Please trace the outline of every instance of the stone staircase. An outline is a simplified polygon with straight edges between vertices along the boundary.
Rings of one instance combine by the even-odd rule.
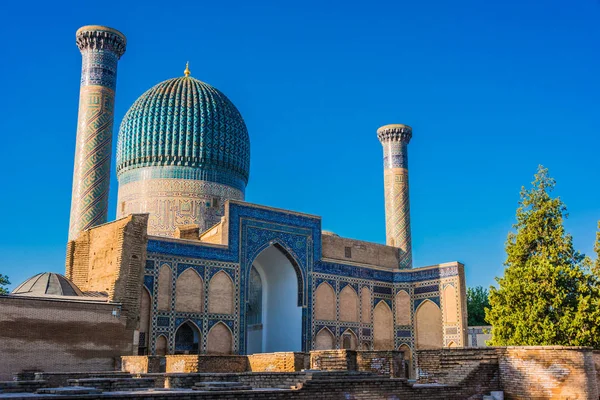
[[[0,394],[17,393],[29,393],[36,392],[37,390],[46,386],[46,381],[40,380],[24,380],[20,381],[0,381]]]
[[[155,378],[84,378],[82,379],[70,379],[67,381],[69,386],[74,387],[85,387],[98,389],[104,391],[128,391],[149,389],[155,387]]]
[[[304,388],[323,385],[323,383],[332,384],[342,384],[350,380],[353,382],[371,382],[385,380],[389,380],[389,377],[380,375],[370,372],[339,371],[330,371],[324,372],[318,371],[314,371],[309,378],[302,383],[300,383],[298,388]]]
[[[229,391],[250,390],[254,389],[250,386],[239,382],[212,381],[205,381],[203,382],[197,382],[192,388],[193,390],[204,391]]]

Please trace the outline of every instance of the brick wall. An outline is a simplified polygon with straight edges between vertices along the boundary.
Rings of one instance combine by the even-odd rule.
[[[300,371],[309,367],[309,358],[306,353],[292,352],[278,352],[276,353],[266,353],[250,355],[248,357],[249,370],[255,372],[266,372],[270,371],[285,372],[289,372]]]
[[[66,276],[70,279],[83,291],[106,292],[110,301],[122,303],[122,313],[127,317],[126,321],[128,329],[137,329],[139,317],[140,297],[146,257],[148,214],[133,214],[123,218],[82,232],[76,240],[69,242],[67,246],[66,269]]]
[[[356,358],[357,371],[372,372],[381,375],[393,377],[404,377],[405,373],[403,363],[403,351],[358,351]]]
[[[166,355],[166,373],[187,373],[210,372],[246,372],[248,369],[248,356],[226,355]]]
[[[121,359],[121,371],[126,372],[133,374],[152,373],[156,373],[163,372],[161,366],[165,365],[166,361],[164,356],[122,356]]]
[[[322,236],[322,252],[323,258],[327,258],[345,261],[349,261],[393,269],[397,269],[399,264],[399,251],[397,248],[379,244],[334,236],[326,234]],[[346,248],[351,248],[348,254]]]
[[[319,351],[310,351],[310,368],[318,370],[341,370],[356,371],[357,367],[357,360],[356,351],[348,350],[319,350]]]
[[[468,348],[449,348],[437,350],[418,350],[417,354],[419,378],[420,382],[436,382],[445,384],[475,387],[482,385],[505,391],[505,399],[559,399],[563,398],[582,399],[598,399],[598,376],[596,367],[600,364],[600,353],[594,354],[589,348],[552,346],[526,346],[524,347]],[[481,376],[488,376],[489,382],[481,382]]]
[[[417,378],[422,382],[458,383],[466,379],[472,372],[476,370],[482,365],[489,364],[496,370],[498,369],[498,352],[497,348],[487,348],[483,349],[469,348],[443,348],[445,349],[427,350],[420,350],[416,351],[418,372]]]
[[[592,399],[597,400],[599,396],[593,354],[590,348],[553,346],[528,346],[526,347],[514,347],[498,348],[501,383],[507,399]]]
[[[596,381],[598,390],[600,393],[600,350],[594,350],[592,355],[594,363],[596,374]]]
[[[0,380],[12,379],[13,374],[25,370],[50,371],[98,371],[114,369],[115,359],[122,355],[131,354],[133,332],[127,329],[125,318],[113,316],[113,310],[119,310],[119,305],[91,302],[82,302],[54,299],[27,298],[16,296],[0,296],[0,362]]]

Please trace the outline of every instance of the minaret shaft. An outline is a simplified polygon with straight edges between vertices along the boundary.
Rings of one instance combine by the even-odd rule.
[[[407,147],[412,135],[412,129],[405,125],[396,124],[381,127],[378,131],[378,137],[383,146],[384,170],[385,209],[386,221],[386,244],[401,249],[399,268],[412,268],[412,262],[409,191],[408,166],[408,156]]]
[[[114,118],[114,103],[118,60],[125,51],[126,40],[124,35],[113,29],[100,26],[86,26],[79,29],[76,35],[77,43],[82,55],[82,68],[76,145],[69,233],[69,240],[75,239],[82,230],[107,222],[108,196],[110,181],[110,169],[112,146],[112,133]]]

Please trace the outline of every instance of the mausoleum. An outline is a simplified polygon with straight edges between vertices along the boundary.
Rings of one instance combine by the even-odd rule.
[[[20,318],[36,326],[56,326],[25,339],[50,349],[57,343],[84,367],[87,359],[97,369],[102,358],[129,355],[210,354],[248,354],[336,349],[367,350],[402,350],[409,361],[416,350],[465,346],[467,336],[464,266],[456,261],[429,266],[413,267],[409,197],[408,146],[414,132],[409,125],[391,124],[372,131],[382,147],[386,232],[386,245],[346,238],[322,230],[321,217],[245,202],[245,190],[250,178],[251,136],[242,116],[230,99],[216,88],[196,78],[187,65],[183,74],[154,85],[134,102],[121,123],[117,137],[116,170],[118,197],[116,221],[108,221],[108,189],[111,176],[112,143],[117,65],[127,46],[125,35],[114,29],[101,26],[85,26],[77,31],[76,41],[83,58],[71,212],[65,276],[44,273],[27,281],[8,296],[0,296],[4,318]],[[56,338],[68,327],[85,326],[86,336],[70,344]],[[0,329],[0,350],[23,345],[16,333]],[[114,341],[105,340],[89,326],[90,318],[111,331]],[[77,316],[59,325],[62,310]],[[34,365],[32,360],[22,365],[11,366],[11,372]],[[73,350],[86,344],[88,352]],[[46,306],[52,313],[38,312]]]

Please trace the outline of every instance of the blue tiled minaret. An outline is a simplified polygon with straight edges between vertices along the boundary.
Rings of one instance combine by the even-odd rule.
[[[408,156],[407,147],[412,137],[412,129],[409,125],[397,124],[381,126],[376,133],[383,147],[384,171],[385,208],[386,224],[386,244],[401,249],[399,268],[412,268],[412,261],[409,192],[408,169]]]
[[[107,222],[108,198],[114,115],[114,104],[118,61],[126,50],[126,38],[122,33],[114,29],[102,26],[91,25],[80,28],[76,33],[76,43],[82,54],[82,66],[80,96],[73,183],[72,199],[69,230],[69,240],[75,239],[82,230]]]

